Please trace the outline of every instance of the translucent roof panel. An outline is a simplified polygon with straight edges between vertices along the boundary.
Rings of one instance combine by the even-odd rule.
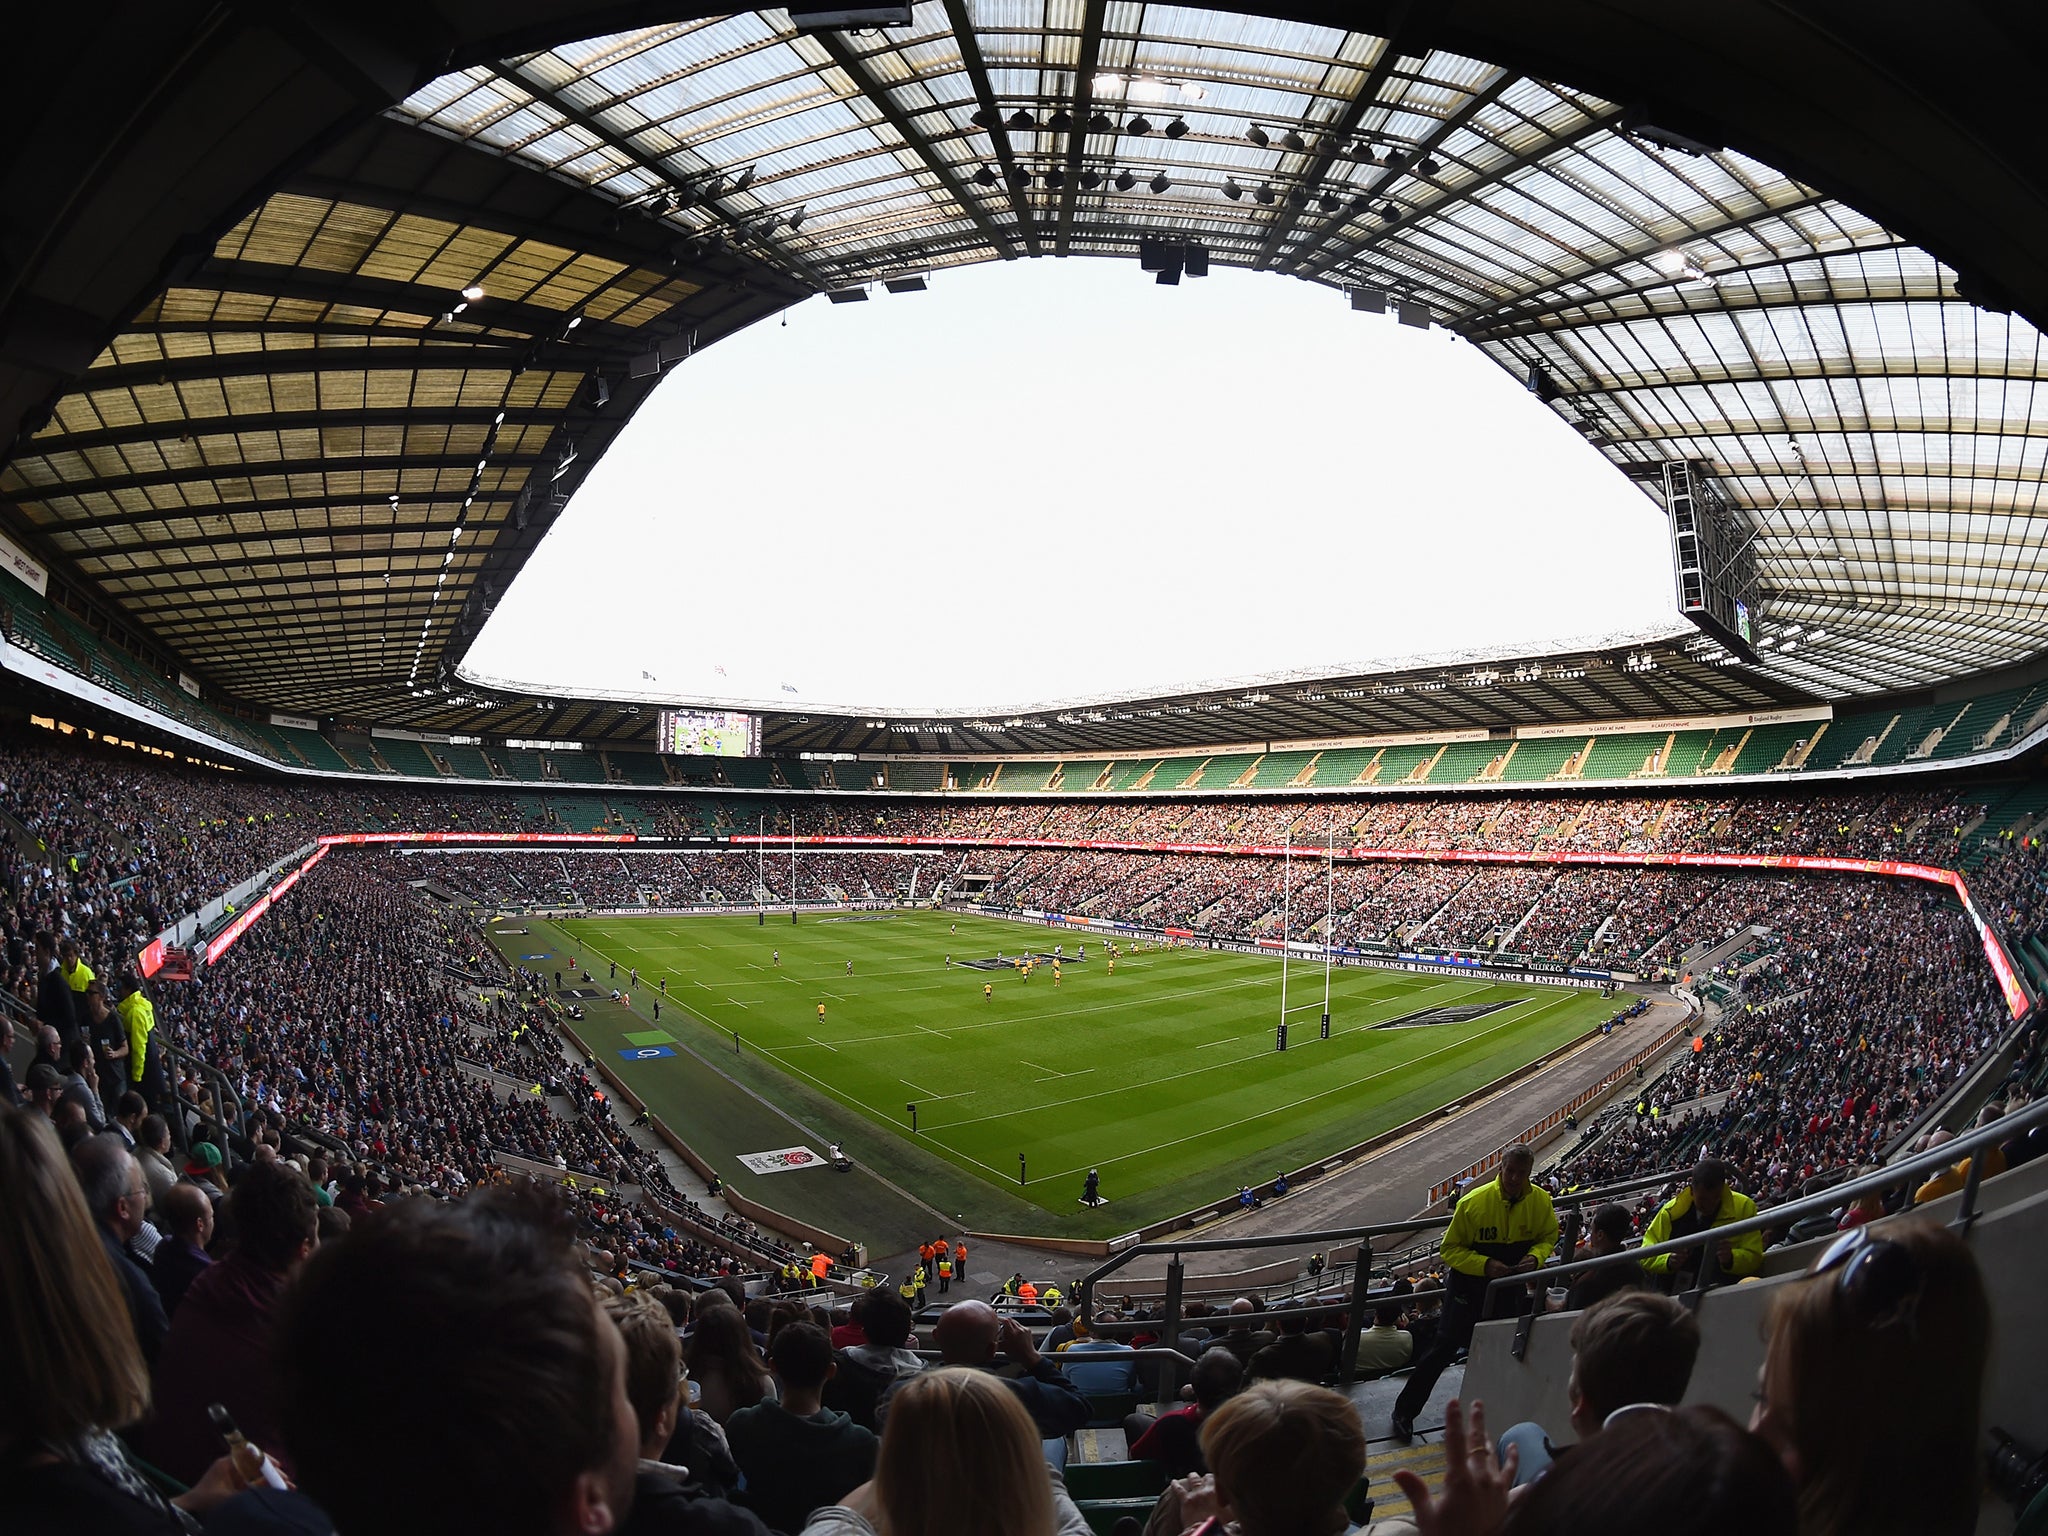
[[[680,240],[741,244],[822,287],[847,287],[950,263],[1051,253],[1133,256],[1144,236],[1199,241],[1210,258],[1378,292],[1461,333],[1521,378],[1538,369],[1559,413],[1624,467],[1683,457],[1712,465],[1751,526],[1769,620],[1829,631],[1774,669],[1827,693],[1905,686],[2021,658],[2048,644],[2037,502],[2047,431],[2035,424],[2039,337],[2030,326],[1955,301],[1952,274],[1870,219],[1739,153],[1681,153],[1629,130],[1614,102],[1447,53],[1402,54],[1377,35],[1204,10],[1067,0],[963,0],[919,6],[903,30],[800,37],[778,11],[652,28],[484,66],[432,83],[396,111],[428,128],[537,164],[671,225]]]

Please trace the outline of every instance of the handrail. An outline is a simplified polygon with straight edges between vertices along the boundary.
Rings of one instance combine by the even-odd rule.
[[[166,1063],[186,1063],[214,1085],[216,1110],[223,1129],[238,1128],[246,1138],[249,1129],[247,1112],[240,1095],[222,1071],[166,1039],[164,1043]],[[173,1127],[173,1135],[188,1151],[189,1142],[184,1126],[184,1110],[190,1106],[177,1096],[174,1089],[167,1088],[167,1095],[177,1113],[164,1116]],[[224,1172],[233,1168],[235,1157],[230,1135],[222,1147]]]
[[[1968,1153],[1971,1171],[1955,1224],[1966,1227],[1976,1219],[1975,1196],[1984,1148],[1997,1146],[2018,1131],[2048,1122],[2048,1100],[2042,1100],[2020,1111],[1971,1130],[1896,1164],[1884,1165],[1829,1188],[1758,1212],[1755,1217],[1711,1227],[1654,1246],[1627,1248],[1615,1253],[1540,1268],[1536,1275],[1549,1282],[1590,1273],[1602,1268],[1698,1248],[1706,1249],[1698,1285],[1687,1295],[1696,1298],[1719,1277],[1714,1249],[1731,1237],[1790,1225],[1810,1215],[1823,1214],[1860,1195],[1944,1171]],[[1532,1283],[1532,1275],[1521,1273],[1499,1277],[1486,1283],[1489,1303],[1495,1290]]]

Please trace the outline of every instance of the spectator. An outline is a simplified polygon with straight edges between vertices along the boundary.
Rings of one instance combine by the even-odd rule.
[[[775,1381],[762,1358],[745,1318],[732,1306],[701,1307],[684,1350],[690,1374],[700,1387],[699,1406],[723,1426],[735,1411],[775,1397]]]
[[[1399,1299],[1388,1299],[1375,1304],[1373,1325],[1360,1333],[1357,1357],[1357,1370],[1362,1374],[1385,1373],[1400,1369],[1408,1364],[1413,1354],[1412,1336],[1400,1327],[1403,1309]]]
[[[1574,1356],[1567,1387],[1571,1428],[1580,1446],[1622,1416],[1639,1410],[1674,1407],[1682,1400],[1698,1354],[1701,1333],[1692,1311],[1675,1299],[1645,1290],[1630,1290],[1601,1300],[1574,1320],[1570,1340]],[[1518,1486],[1540,1478],[1565,1449],[1552,1444],[1539,1424],[1527,1422],[1510,1427],[1500,1439],[1503,1463],[1512,1447],[1518,1452]]]
[[[310,1186],[294,1167],[279,1163],[255,1163],[246,1169],[227,1200],[231,1242],[226,1258],[189,1280],[154,1371],[156,1410],[143,1442],[149,1459],[175,1478],[190,1481],[204,1468],[220,1438],[206,1414],[209,1404],[222,1403],[246,1436],[261,1447],[277,1447],[277,1417],[272,1386],[271,1331],[281,1292],[317,1244],[317,1206]]]
[[[1344,1531],[1350,1524],[1344,1505],[1366,1469],[1366,1442],[1358,1413],[1347,1398],[1320,1386],[1290,1380],[1253,1384],[1224,1404],[1207,1420],[1201,1446],[1213,1472],[1171,1484],[1153,1524],[1179,1531],[1213,1515],[1242,1536],[1303,1536]]]
[[[986,1302],[968,1301],[949,1306],[932,1332],[945,1366],[959,1366],[996,1375],[1022,1404],[1044,1440],[1061,1438],[1086,1425],[1091,1412],[1087,1399],[1059,1367],[1039,1354],[1029,1329],[1013,1318],[1000,1318]],[[878,1408],[878,1418],[884,1421],[896,1396],[918,1376],[896,1381]],[[1001,1371],[994,1364],[999,1346],[1009,1365]]]
[[[532,1185],[488,1189],[454,1202],[414,1198],[392,1204],[306,1264],[277,1321],[275,1348],[283,1382],[282,1426],[300,1487],[332,1517],[341,1536],[446,1536],[460,1530],[503,1536],[600,1536],[624,1521],[632,1504],[640,1436],[627,1382],[625,1347],[571,1256],[572,1220],[557,1199]]]
[[[1131,1393],[1135,1388],[1138,1357],[1132,1347],[1113,1338],[1096,1335],[1085,1321],[1076,1319],[1072,1326],[1076,1336],[1057,1350],[1059,1366],[1071,1382],[1085,1394],[1109,1396]],[[1114,1320],[1113,1313],[1104,1320]]]
[[[1754,1199],[1730,1187],[1733,1167],[1718,1158],[1704,1158],[1696,1166],[1686,1187],[1660,1208],[1644,1234],[1644,1246],[1651,1247],[1706,1230],[1748,1220],[1758,1214]],[[1717,1274],[1723,1282],[1756,1274],[1762,1265],[1763,1235],[1758,1229],[1722,1241],[1716,1246]],[[1703,1247],[1660,1255],[1641,1260],[1643,1269],[1665,1276],[1674,1289],[1685,1289],[1701,1271]]]
[[[75,1038],[64,1045],[62,1054],[63,1090],[61,1102],[79,1106],[93,1134],[107,1129],[106,1109],[102,1098],[89,1044],[82,1038]]]
[[[955,1536],[969,1528],[978,1536],[1088,1536],[1089,1524],[1066,1494],[1058,1473],[1044,1462],[1031,1417],[1017,1396],[984,1370],[943,1367],[904,1379],[894,1393],[889,1425],[881,1440],[875,1479],[852,1490],[841,1504],[818,1509],[804,1528],[805,1536]]]
[[[1642,1265],[1622,1262],[1608,1265],[1577,1276],[1567,1291],[1562,1311],[1582,1311],[1608,1296],[1647,1285]],[[1606,1257],[1622,1252],[1634,1240],[1634,1223],[1627,1209],[1619,1204],[1609,1203],[1598,1208],[1590,1219],[1585,1253],[1579,1256],[1586,1259]]]
[[[1928,1222],[1898,1221],[1881,1230],[1863,1225],[1835,1240],[1809,1270],[1810,1278],[1781,1292],[1774,1301],[1752,1428],[1774,1447],[1798,1489],[1800,1536],[1846,1536],[1866,1532],[1967,1533],[1975,1529],[1980,1495],[1979,1416],[1989,1343],[1989,1305],[1975,1259],[1960,1236]]]
[[[734,1457],[747,1479],[746,1502],[766,1523],[782,1531],[799,1531],[814,1509],[836,1503],[875,1474],[877,1437],[842,1413],[823,1408],[820,1396],[835,1367],[828,1336],[814,1325],[799,1322],[785,1325],[771,1341],[771,1355],[781,1398],[736,1411],[726,1425]]]
[[[1290,1379],[1318,1383],[1333,1375],[1337,1364],[1337,1344],[1326,1330],[1309,1328],[1306,1312],[1292,1306],[1279,1312],[1275,1318],[1278,1335],[1275,1342],[1255,1353],[1247,1373],[1251,1380]]]
[[[1747,1536],[1802,1536],[1791,1483],[1766,1444],[1713,1406],[1697,1406],[1675,1411],[1629,1415],[1562,1462],[1514,1504],[1500,1529],[1504,1536],[1718,1536],[1737,1529]]]
[[[164,1224],[165,1236],[152,1256],[151,1277],[168,1317],[174,1319],[179,1305],[194,1279],[214,1262],[208,1252],[215,1226],[213,1204],[195,1185],[181,1183],[172,1185],[159,1205],[159,1218]]]
[[[1275,1341],[1275,1335],[1262,1328],[1255,1328],[1251,1319],[1258,1313],[1255,1303],[1247,1297],[1238,1297],[1232,1301],[1229,1310],[1232,1320],[1230,1326],[1216,1343],[1230,1352],[1243,1365],[1248,1367],[1255,1354]]]
[[[1915,1190],[1912,1201],[1916,1205],[1928,1203],[1949,1194],[1961,1192],[1967,1185],[1972,1158],[1965,1157],[1950,1168],[1928,1179]],[[1989,1178],[2006,1171],[2007,1159],[2002,1146],[1989,1145],[1982,1148],[1980,1178]],[[1973,1123],[1978,1128],[1996,1123],[2006,1111],[2003,1103],[1985,1103]]]
[[[18,1108],[23,1102],[21,1090],[13,1073],[11,1059],[16,1043],[14,1023],[10,1015],[0,1014],[0,1108]]]
[[[1191,1374],[1192,1403],[1157,1417],[1131,1433],[1142,1416],[1133,1414],[1126,1422],[1130,1459],[1156,1461],[1164,1467],[1170,1480],[1209,1471],[1199,1436],[1210,1414],[1242,1389],[1244,1369],[1229,1351],[1213,1347],[1198,1358]]]
[[[131,1150],[141,1166],[151,1193],[152,1209],[160,1210],[166,1193],[179,1182],[177,1171],[170,1161],[170,1136],[168,1124],[161,1115],[147,1114],[140,1120],[135,1142]],[[136,1098],[138,1108],[141,1102],[139,1096],[123,1095]]]
[[[137,1347],[118,1276],[108,1265],[102,1234],[66,1164],[54,1134],[41,1118],[0,1106],[0,1341],[0,1465],[8,1469],[0,1490],[0,1522],[11,1536],[76,1536],[115,1531],[126,1536],[182,1536],[193,1527],[183,1516],[203,1514],[242,1486],[226,1457],[216,1458],[195,1488],[171,1501],[161,1496],[131,1460],[116,1431],[138,1421],[148,1407],[148,1371]]]
[[[679,1341],[666,1309],[646,1294],[609,1298],[604,1307],[625,1344],[626,1388],[638,1431],[639,1458],[630,1518],[619,1528],[619,1536],[764,1536],[766,1529],[756,1516],[719,1498],[699,1496],[689,1486],[692,1468],[667,1462],[663,1454],[688,1412]]]
[[[153,1364],[168,1331],[168,1320],[147,1271],[129,1254],[128,1245],[143,1229],[149,1194],[138,1163],[115,1135],[107,1134],[90,1138],[71,1151],[71,1160],[89,1211],[93,1216],[104,1252],[125,1297],[135,1340],[144,1360]]]
[[[894,1290],[876,1289],[857,1300],[857,1312],[865,1341],[838,1350],[835,1357],[835,1370],[825,1387],[824,1406],[847,1413],[855,1424],[874,1430],[878,1403],[893,1383],[924,1368],[924,1361],[908,1347],[914,1342],[912,1316],[908,1303]]]
[[[75,995],[60,970],[54,936],[49,931],[38,931],[34,938],[35,962],[38,977],[36,1015],[40,1025],[55,1031],[60,1043],[75,1036],[78,1030]]]

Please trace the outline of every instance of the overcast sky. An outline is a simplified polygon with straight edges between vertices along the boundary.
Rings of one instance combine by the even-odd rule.
[[[1674,627],[1663,514],[1504,372],[1463,341],[1350,310],[1338,292],[1231,268],[1162,288],[1130,262],[1040,259],[940,272],[927,292],[834,306],[819,297],[673,368],[577,494],[469,654],[471,670],[546,690],[656,692],[680,697],[983,714],[1051,701],[1481,647],[1542,647],[1600,633]]]

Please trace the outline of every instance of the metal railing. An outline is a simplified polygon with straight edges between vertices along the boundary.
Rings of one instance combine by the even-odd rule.
[[[1888,1190],[1902,1183],[1916,1182],[1948,1170],[1967,1153],[1968,1168],[1958,1210],[1950,1225],[1965,1234],[1978,1218],[1977,1201],[1987,1153],[2015,1134],[2048,1122],[2048,1099],[1898,1162],[1871,1170],[1820,1191],[1758,1212],[1754,1217],[1704,1229],[1654,1246],[1626,1248],[1616,1253],[1543,1267],[1534,1278],[1526,1274],[1502,1276],[1487,1283],[1487,1304],[1490,1311],[1497,1292],[1507,1296],[1515,1287],[1550,1286],[1623,1263],[1640,1263],[1645,1259],[1702,1250],[1697,1277],[1691,1288],[1681,1294],[1687,1305],[1697,1307],[1700,1297],[1722,1280],[1717,1248],[1731,1237],[1791,1226],[1805,1218],[1826,1213],[1867,1192]],[[1524,1358],[1536,1311],[1523,1313],[1512,1351],[1516,1359]]]

